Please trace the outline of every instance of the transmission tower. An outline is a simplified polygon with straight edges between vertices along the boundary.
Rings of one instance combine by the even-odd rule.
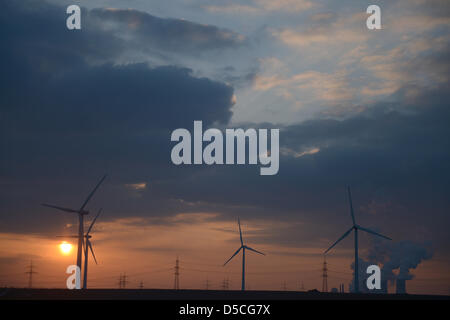
[[[142,280],[141,280],[139,285],[139,289],[144,289],[144,284]]]
[[[174,275],[174,288],[175,290],[179,290],[179,262],[178,255],[176,261],[176,262],[174,270],[175,270]]]
[[[35,274],[38,272],[34,271],[34,268],[32,260],[31,259],[30,264],[28,267],[28,271],[24,273],[27,274],[28,274],[28,287],[31,288],[32,288],[32,282],[33,274]]]
[[[211,283],[209,279],[207,277],[205,284],[206,291],[207,290],[209,290],[210,286]]]
[[[123,288],[126,288],[127,282],[128,282],[126,273],[124,273],[122,277],[122,284]]]
[[[223,280],[221,288],[223,289],[221,290],[228,290],[229,288],[229,279],[227,278]]]
[[[323,268],[322,271],[323,271],[322,278],[323,276],[322,292],[328,292],[327,277],[328,279],[327,270],[328,272],[326,260],[324,256]]]
[[[126,273],[122,274],[122,272],[119,277],[118,286],[119,284],[119,289],[122,289],[126,287],[127,282],[128,282]]]

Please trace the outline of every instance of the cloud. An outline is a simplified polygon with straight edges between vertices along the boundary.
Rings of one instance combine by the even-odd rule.
[[[299,152],[288,148],[283,148],[280,150],[281,154],[292,156],[296,158],[299,158],[308,155],[312,155],[317,153],[320,152],[320,148],[309,148],[304,151]]]
[[[28,188],[35,184],[59,180],[58,176],[64,175],[66,179],[71,180],[71,186],[66,191],[84,190],[86,183],[79,183],[88,176],[94,180],[100,172],[109,171],[115,177],[116,185],[111,188],[111,194],[119,195],[116,200],[127,198],[130,193],[123,190],[123,185],[135,181],[145,181],[151,171],[157,176],[164,177],[171,168],[170,157],[170,132],[179,127],[190,127],[194,120],[201,119],[205,125],[227,123],[232,115],[231,109],[235,99],[233,88],[223,83],[204,78],[195,77],[190,69],[176,66],[151,67],[144,63],[114,64],[105,61],[116,53],[108,53],[116,39],[107,32],[68,33],[58,24],[64,22],[56,7],[44,4],[33,7],[21,6],[17,3],[8,2],[0,17],[3,28],[7,35],[3,40],[4,48],[0,53],[1,77],[0,118],[2,137],[0,144],[2,151],[9,155],[3,159],[1,169],[3,195],[1,199],[2,212],[20,211],[20,215],[25,216],[36,210],[43,212],[39,207],[42,199],[50,197],[50,190],[43,188],[33,191]],[[23,195],[31,191],[28,204],[18,205]],[[0,219],[14,221],[15,217],[5,213]],[[25,224],[15,226],[27,228],[33,224],[29,219]],[[54,222],[66,225],[71,222],[61,219]],[[44,26],[45,30],[35,33],[36,26]],[[24,21],[16,33],[16,21]],[[93,50],[93,38],[97,46],[97,56]],[[170,197],[160,201],[172,203]],[[71,36],[75,38],[76,46],[71,42]],[[28,181],[25,186],[16,181]],[[30,45],[34,50],[27,50]]]
[[[139,49],[150,52],[160,50],[173,53],[196,54],[201,54],[207,51],[220,51],[229,48],[234,48],[242,46],[246,43],[246,38],[242,35],[232,31],[224,29],[211,25],[206,25],[192,22],[182,19],[164,18],[160,18],[141,11],[130,9],[102,9],[92,9],[89,14],[89,19],[94,19],[102,29],[131,44],[134,50]]]
[[[361,56],[358,64],[361,69],[367,71],[374,79],[365,84],[361,91],[363,95],[371,96],[386,95],[392,94],[401,88],[409,86],[430,87],[435,87],[448,83],[448,71],[449,66],[448,51],[450,43],[448,38],[439,37],[434,38],[420,39],[403,43],[392,49],[378,54],[368,54]]]
[[[358,113],[346,112],[342,118],[323,116],[291,125],[268,123],[244,124],[255,127],[280,127],[280,147],[288,151],[281,155],[280,172],[277,176],[261,178],[253,166],[174,166],[170,161],[170,132],[177,127],[191,128],[193,120],[201,119],[208,126],[228,127],[235,95],[233,88],[223,83],[196,76],[190,69],[177,66],[152,67],[145,63],[118,64],[113,62],[122,51],[122,39],[106,30],[96,31],[94,38],[61,30],[51,8],[46,15],[37,13],[14,34],[15,21],[27,21],[26,10],[9,5],[0,15],[5,32],[4,49],[0,53],[1,74],[0,117],[2,159],[0,193],[1,225],[3,229],[42,232],[55,231],[68,224],[76,224],[76,217],[60,215],[38,206],[45,201],[78,207],[96,181],[105,171],[111,174],[90,204],[90,209],[104,207],[105,219],[140,217],[173,217],[183,213],[186,220],[199,213],[217,214],[227,221],[239,216],[249,219],[274,218],[289,221],[301,221],[307,226],[301,235],[292,227],[273,235],[279,242],[293,245],[307,241],[318,246],[335,236],[335,229],[346,224],[345,185],[353,185],[355,192],[355,206],[366,207],[375,200],[393,204],[375,216],[359,210],[360,217],[370,228],[370,223],[386,226],[388,233],[396,231],[398,237],[435,237],[437,243],[447,244],[449,169],[448,82],[437,82],[435,86],[408,86],[405,82],[385,100],[363,104]],[[330,109],[341,107],[332,102],[347,99],[350,74],[308,69],[290,74],[262,74],[268,79],[260,89],[297,89],[305,96],[309,93],[330,103]],[[432,53],[423,68],[437,70],[448,63],[448,55]],[[146,183],[149,187],[139,190],[140,197],[131,196],[124,184]],[[267,60],[267,70],[277,71],[281,58]],[[39,24],[46,25],[46,33],[32,33]],[[433,221],[426,215],[431,199],[433,203]],[[68,36],[77,40],[74,47]],[[34,45],[34,51],[24,49]]]
[[[426,37],[422,34],[429,31],[424,29],[417,30],[415,36],[406,35],[401,38],[397,35],[383,31],[379,33],[370,32],[361,27],[365,18],[362,13],[344,16],[330,13],[320,13],[310,17],[311,25],[305,29],[302,25],[298,28],[272,29],[272,34],[290,47],[301,51],[302,55],[316,57],[308,66],[319,63],[325,66],[318,65],[314,68],[305,71],[305,67],[299,68],[300,72],[295,70],[295,63],[288,61],[284,66],[276,68],[266,67],[267,63],[263,60],[261,72],[254,76],[254,89],[263,91],[272,90],[297,106],[294,110],[301,110],[307,115],[313,107],[317,110],[321,102],[327,101],[352,103],[355,110],[375,99],[386,97],[406,87],[436,88],[448,82],[448,60],[449,37],[440,33],[429,33]],[[389,40],[396,41],[394,45],[382,45]],[[321,112],[333,112],[329,108],[325,107]],[[333,47],[333,55],[329,54],[329,49]],[[351,42],[355,46],[347,46]]]
[[[143,190],[147,187],[147,183],[145,182],[143,182],[141,183],[125,184],[125,187],[130,189],[133,190],[140,191],[138,190]]]
[[[355,96],[355,90],[351,87],[350,80],[344,69],[339,70],[335,72],[320,72],[312,70],[292,74],[292,72],[288,71],[288,66],[276,58],[267,58],[261,60],[261,71],[254,76],[252,88],[256,91],[272,91],[287,100],[294,101],[301,106],[312,101],[317,101],[335,104],[342,101],[349,101]]]
[[[402,1],[394,4],[393,8],[394,14],[386,15],[386,28],[391,31],[401,34],[404,36],[409,34],[423,34],[438,28],[446,28],[450,27],[450,10],[447,1],[443,0],[432,0],[430,1],[418,0],[412,1]],[[400,12],[403,14],[396,14]]]
[[[316,6],[312,1],[304,0],[253,0],[251,4],[242,4],[238,2],[230,2],[224,5],[223,4],[219,5],[209,4],[203,7],[210,12],[216,13],[239,14],[259,14],[257,15],[267,14],[272,12],[297,13],[311,9]]]
[[[294,28],[291,27],[271,30],[271,34],[285,44],[289,46],[300,50],[310,46],[319,46],[325,44],[328,46],[334,46],[349,43],[360,43],[368,40],[370,35],[365,29],[361,27],[365,21],[366,17],[365,13],[358,13],[351,15],[347,15],[337,16],[331,13],[311,14],[309,24],[306,28],[302,26]]]

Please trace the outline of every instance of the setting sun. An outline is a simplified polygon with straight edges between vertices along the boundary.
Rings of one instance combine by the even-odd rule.
[[[71,244],[66,242],[65,240],[64,242],[62,242],[59,246],[60,249],[63,254],[66,255],[70,253],[72,249],[72,245]]]

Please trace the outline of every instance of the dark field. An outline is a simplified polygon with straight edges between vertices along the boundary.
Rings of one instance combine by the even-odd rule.
[[[176,290],[154,289],[97,289],[79,290],[57,289],[30,289],[4,288],[0,290],[0,299],[3,300],[262,300],[372,300],[450,300],[450,296],[434,295],[384,294],[364,294],[342,293],[323,293],[315,291],[306,292],[284,291],[235,291],[229,290],[225,291],[217,290]]]

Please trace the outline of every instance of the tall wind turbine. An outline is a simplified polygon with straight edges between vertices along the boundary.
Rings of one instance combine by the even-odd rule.
[[[87,232],[85,236],[86,242],[84,249],[85,249],[84,272],[84,277],[83,288],[86,289],[87,287],[87,282],[88,262],[88,247],[96,264],[98,264],[94,253],[92,245],[90,239],[93,237],[89,234],[92,229],[93,226],[96,221],[102,210],[103,209],[100,209],[89,227]]]
[[[106,177],[106,175],[104,175],[97,184],[93,190],[88,196],[82,205],[78,210],[67,208],[57,206],[48,204],[41,204],[44,206],[60,210],[66,212],[73,213],[77,213],[79,218],[79,230],[78,235],[77,256],[77,265],[81,273],[82,255],[82,248],[84,240],[83,241],[84,235],[84,227],[83,216],[89,214],[89,211],[85,210],[87,204]]]
[[[88,262],[88,256],[89,250],[90,250],[96,264],[98,264],[93,250],[92,244],[90,240],[93,237],[89,234],[91,230],[102,210],[103,209],[100,209],[97,214],[93,221],[91,223],[86,234],[84,235],[85,243],[83,240],[84,256],[84,272],[83,285],[83,289],[87,289],[87,282]],[[58,237],[73,238],[78,238],[78,235],[74,235],[70,236],[60,236]]]
[[[354,229],[354,241],[355,253],[354,272],[355,270],[354,284],[355,292],[359,292],[359,279],[358,256],[358,230],[364,231],[389,240],[393,240],[388,237],[366,228],[364,228],[356,224],[353,209],[351,194],[350,187],[348,187],[348,191],[350,210],[351,215],[353,224],[353,226],[347,231],[332,245],[325,251],[325,255],[329,251],[338,243],[350,234]]]
[[[247,249],[262,255],[266,255],[265,254],[247,246],[243,244],[243,239],[242,235],[240,221],[238,217],[239,232],[240,236],[241,247],[224,263],[224,266],[236,256],[241,250],[242,248],[242,283],[241,290],[244,291],[245,289],[245,252]]]

